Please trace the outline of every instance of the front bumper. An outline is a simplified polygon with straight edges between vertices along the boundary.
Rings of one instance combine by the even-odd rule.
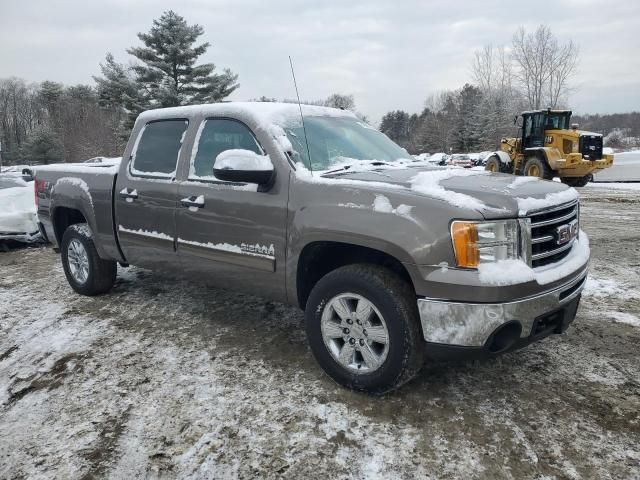
[[[510,348],[496,349],[492,346],[497,333],[509,325],[509,334],[515,337],[513,344],[525,344],[543,337],[542,333],[550,333],[554,330],[563,331],[573,319],[579,298],[587,277],[586,267],[570,281],[550,291],[537,295],[505,303],[464,303],[422,298],[418,299],[418,305],[424,338],[429,343],[459,347],[474,347],[496,353]],[[548,325],[555,320],[556,324]],[[561,315],[555,314],[562,311]]]

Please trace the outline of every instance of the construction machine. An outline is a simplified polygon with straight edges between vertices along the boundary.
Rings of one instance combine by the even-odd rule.
[[[603,138],[602,134],[578,130],[578,124],[570,124],[572,112],[568,110],[556,110],[547,109],[524,112],[513,120],[518,127],[518,135],[514,138],[502,138],[499,150],[490,155],[486,162],[486,170],[550,179],[558,177],[567,185],[578,187],[584,186],[593,179],[593,172],[613,166],[613,154],[603,154]]]

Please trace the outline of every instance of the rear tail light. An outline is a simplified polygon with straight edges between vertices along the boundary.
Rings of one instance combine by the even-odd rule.
[[[37,180],[37,178],[34,182],[34,187],[35,201],[36,209],[39,205],[39,193],[45,191],[45,187],[46,183],[44,180]]]

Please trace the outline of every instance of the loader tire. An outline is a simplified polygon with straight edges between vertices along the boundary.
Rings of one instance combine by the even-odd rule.
[[[523,175],[536,177],[542,179],[549,180],[553,179],[554,175],[554,171],[550,168],[547,162],[543,159],[539,157],[529,157],[526,161],[524,165],[523,171]]]
[[[485,166],[485,170],[492,172],[511,173],[511,166],[501,161],[497,155],[493,155],[488,158]]]

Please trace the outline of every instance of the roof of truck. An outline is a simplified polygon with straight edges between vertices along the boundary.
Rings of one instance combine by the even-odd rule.
[[[138,119],[145,122],[169,118],[187,118],[200,115],[205,116],[228,116],[244,118],[250,117],[259,123],[265,123],[282,125],[287,123],[291,120],[295,121],[300,118],[300,107],[305,117],[312,116],[356,117],[351,111],[327,107],[308,105],[299,105],[295,103],[265,102],[224,102],[218,103],[164,108],[145,111],[139,115]]]

